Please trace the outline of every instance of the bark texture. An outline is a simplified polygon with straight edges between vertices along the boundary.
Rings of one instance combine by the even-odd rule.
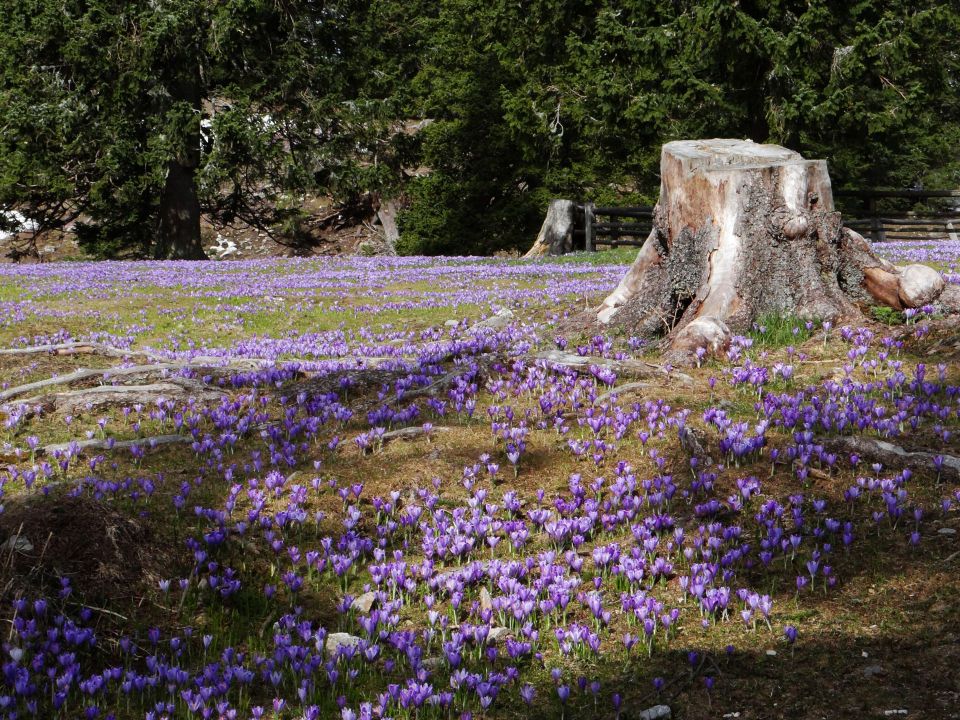
[[[943,288],[942,279],[919,270],[900,269],[874,255],[867,240],[842,225],[840,214],[835,211],[826,160],[808,160],[787,148],[738,140],[673,141],[662,148],[660,198],[654,212],[653,228],[630,269],[615,290],[597,310],[597,320],[645,337],[664,336],[668,358],[676,363],[691,359],[697,352],[718,353],[726,347],[732,332],[745,332],[758,317],[779,314],[814,320],[836,320],[859,315],[858,305],[880,303],[899,309],[935,301]]]
[[[542,227],[534,244],[524,257],[528,258],[539,257],[547,255],[560,255],[571,252],[573,248],[573,233],[575,222],[575,205],[573,201],[560,199],[551,201]]]

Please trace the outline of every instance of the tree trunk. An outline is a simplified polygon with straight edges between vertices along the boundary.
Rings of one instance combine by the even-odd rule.
[[[573,235],[575,212],[575,205],[572,201],[559,199],[551,201],[542,227],[534,244],[524,257],[529,258],[539,257],[547,255],[560,255],[573,251]]]
[[[766,315],[796,316],[801,319],[828,320],[859,316],[858,304],[879,303],[899,308],[934,302],[944,287],[938,272],[923,266],[895,267],[876,256],[862,236],[842,227],[839,213],[834,211],[831,185],[825,160],[808,160],[786,148],[747,141],[716,139],[667,143],[661,153],[661,195],[654,212],[654,227],[625,278],[597,310],[597,320],[642,336],[665,336],[664,346],[671,362],[689,361],[698,353],[724,351],[732,332],[746,332],[754,321]]]
[[[201,88],[200,67],[196,66],[176,73],[169,86],[174,103],[169,115],[175,119],[172,125],[182,130],[182,136],[173,139],[175,149],[174,156],[169,160],[165,185],[160,198],[160,220],[154,254],[157,259],[205,259],[206,255],[202,247],[200,228],[201,209],[196,184],[196,172],[200,164],[201,128]]]
[[[397,200],[389,199],[391,200],[381,201],[377,212],[377,216],[383,229],[385,243],[387,248],[388,254],[394,256],[396,255],[396,246],[400,237],[397,221],[397,215],[399,211]]]
[[[159,259],[206,259],[201,243],[200,228],[200,206],[195,183],[195,175],[196,165],[183,164],[175,160],[169,163],[165,186],[161,198],[159,234],[154,255]]]

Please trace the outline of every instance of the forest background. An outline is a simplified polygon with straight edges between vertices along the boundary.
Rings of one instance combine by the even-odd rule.
[[[309,197],[329,196],[346,208],[364,199],[394,200],[400,208],[398,251],[405,254],[482,254],[529,245],[549,199],[557,196],[608,204],[653,203],[659,190],[658,163],[661,143],[679,138],[740,137],[786,145],[809,157],[828,158],[835,189],[960,187],[960,10],[956,4],[925,1],[721,0],[373,0],[152,0],[8,0],[0,9],[0,197],[1,221],[29,217],[38,236],[70,226],[86,252],[98,256],[202,257],[201,218],[215,226],[243,222],[292,243],[310,243]]]

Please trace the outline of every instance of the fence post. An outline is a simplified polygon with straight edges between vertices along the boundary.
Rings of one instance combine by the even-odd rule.
[[[594,250],[593,245],[593,223],[594,215],[593,211],[594,205],[591,201],[584,204],[584,227],[585,249],[586,252],[591,252]]]
[[[954,242],[958,242],[958,235],[952,222],[947,222],[945,227],[946,227],[950,241]]]
[[[885,239],[885,232],[876,208],[876,197],[870,197],[868,207],[870,215],[871,225],[871,238],[873,242],[883,242]]]

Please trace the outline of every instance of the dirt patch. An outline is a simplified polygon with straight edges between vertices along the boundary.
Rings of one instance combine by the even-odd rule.
[[[0,582],[4,595],[27,594],[31,595],[60,590],[60,578],[68,578],[75,594],[91,602],[110,602],[131,597],[163,575],[161,569],[171,567],[170,553],[144,523],[92,498],[51,496],[8,500],[0,519],[1,557]]]

